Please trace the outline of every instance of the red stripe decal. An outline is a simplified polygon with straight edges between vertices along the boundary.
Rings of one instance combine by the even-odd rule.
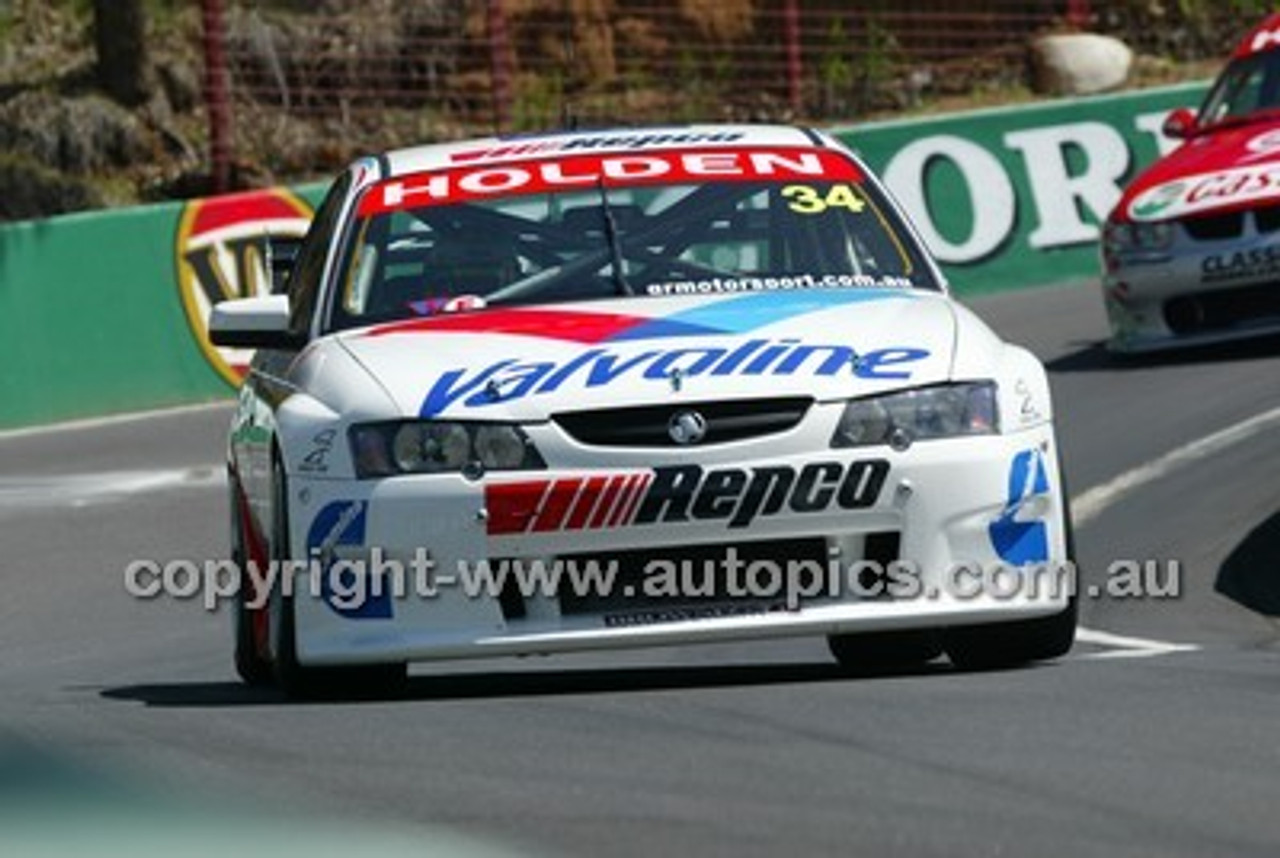
[[[606,526],[610,528],[615,527],[624,520],[623,517],[627,510],[631,506],[641,475],[635,474],[626,477],[621,490],[619,500],[608,520]]]
[[[479,311],[433,316],[391,323],[371,329],[367,335],[371,337],[420,332],[496,333],[558,339],[585,344],[600,343],[651,319],[646,317],[607,313],[551,310],[497,308]]]
[[[636,512],[653,478],[653,474],[650,472],[637,475],[637,485],[626,502],[623,510],[618,520],[618,524],[627,525],[632,523]]]
[[[560,529],[563,521],[583,482],[581,479],[562,479],[555,482],[543,502],[532,528],[534,532],[544,532]]]
[[[523,533],[527,530],[551,484],[546,479],[511,483],[487,485],[485,489],[485,506],[488,514],[487,533],[493,535]]]
[[[621,489],[626,480],[626,476],[616,475],[609,478],[608,484],[604,491],[588,526],[591,530],[603,527],[618,500]]]
[[[565,529],[580,530],[586,526],[589,516],[596,506],[608,481],[607,477],[594,477],[589,479],[578,496],[565,525]]]

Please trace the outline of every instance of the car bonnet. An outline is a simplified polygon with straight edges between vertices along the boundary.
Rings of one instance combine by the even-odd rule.
[[[951,368],[956,330],[956,318],[946,295],[911,290],[858,288],[728,295],[617,299],[584,303],[496,308],[444,314],[345,332],[338,340],[392,396],[405,416],[492,420],[540,420],[562,411],[634,405],[793,396],[838,399],[945,381]]]

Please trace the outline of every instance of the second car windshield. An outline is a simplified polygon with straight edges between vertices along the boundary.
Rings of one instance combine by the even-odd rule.
[[[938,288],[922,255],[885,201],[863,182],[825,179],[821,181],[719,181],[626,187],[597,185],[571,191],[508,195],[416,207],[399,206],[358,214],[345,259],[333,321],[336,328],[486,306],[589,300],[630,295],[651,296],[814,288]]]
[[[1239,121],[1257,113],[1280,111],[1280,51],[1274,50],[1255,54],[1232,61],[1215,82],[1200,112],[1199,122],[1203,126]]]

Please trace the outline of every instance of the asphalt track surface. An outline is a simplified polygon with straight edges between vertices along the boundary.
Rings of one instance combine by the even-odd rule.
[[[1102,584],[1114,560],[1179,561],[1181,595],[1165,598],[1084,600],[1082,642],[1059,662],[1018,670],[963,674],[942,663],[906,674],[851,679],[837,672],[820,639],[416,667],[405,700],[298,704],[238,685],[229,660],[229,619],[192,603],[136,601],[123,590],[123,569],[129,560],[222,557],[227,513],[217,468],[229,409],[222,406],[105,425],[0,437],[0,855],[75,854],[88,842],[97,854],[270,854],[805,855],[1274,856],[1280,849],[1280,650],[1265,611],[1280,612],[1280,421],[1268,418],[1222,437],[1221,431],[1280,406],[1280,341],[1115,363],[1098,346],[1104,327],[1095,284],[1081,283],[971,302],[1004,336],[1029,345],[1050,366],[1071,492],[1090,501],[1077,537],[1085,584]],[[1131,486],[1113,481],[1153,462]]]

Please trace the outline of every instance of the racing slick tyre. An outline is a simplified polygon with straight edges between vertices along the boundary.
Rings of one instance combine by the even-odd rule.
[[[833,635],[827,637],[829,649],[843,670],[851,673],[864,675],[889,672],[917,667],[933,660],[943,653],[941,636],[934,630],[905,630]]]
[[[264,657],[255,634],[255,619],[262,609],[254,612],[247,607],[250,596],[251,581],[245,573],[247,555],[241,517],[241,495],[234,478],[230,476],[230,531],[231,559],[240,578],[232,601],[234,648],[234,662],[237,673],[248,686],[260,686],[270,684],[274,678],[273,669],[270,660]]]
[[[1048,617],[950,629],[945,633],[945,646],[948,656],[955,666],[963,670],[980,670],[1013,667],[1035,661],[1055,658],[1068,652],[1073,644],[1078,612],[1077,596],[1073,595],[1064,609]]]
[[[298,660],[294,603],[295,595],[278,582],[271,595],[271,632],[275,682],[288,697],[303,699],[367,699],[393,696],[403,691],[407,682],[407,666],[403,663],[332,667],[303,666]],[[277,568],[285,568],[284,564],[289,558],[288,517],[286,477],[277,456],[273,465],[271,551],[273,560],[280,561]]]
[[[1043,618],[951,628],[944,632],[944,646],[952,664],[963,670],[981,670],[1013,667],[1032,662],[1056,658],[1067,653],[1073,645],[1078,621],[1078,601],[1076,591],[1078,572],[1073,569],[1073,577],[1068,603],[1063,610]],[[1076,557],[1072,517],[1067,486],[1060,472],[1059,479],[1063,501],[1063,522],[1067,562],[1074,566]]]

